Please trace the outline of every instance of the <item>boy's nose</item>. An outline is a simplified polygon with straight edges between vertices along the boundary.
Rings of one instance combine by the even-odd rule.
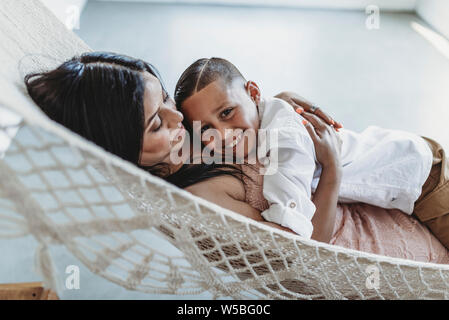
[[[226,132],[228,128],[221,126],[220,127],[216,127],[216,131],[217,129],[218,131],[219,132],[221,141],[224,142],[226,138],[226,133],[228,132]]]
[[[222,143],[222,146],[225,147],[234,142],[235,135],[239,133],[240,130],[238,130],[232,127],[226,126],[219,129],[221,135],[220,135]],[[238,131],[233,131],[236,130]]]

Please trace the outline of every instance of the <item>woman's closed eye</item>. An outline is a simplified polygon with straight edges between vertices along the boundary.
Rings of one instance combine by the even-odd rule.
[[[150,132],[156,132],[160,130],[163,124],[162,118],[161,118],[159,114],[158,115],[156,120],[155,118],[155,122],[152,126],[152,130],[151,128]],[[170,97],[167,91],[163,90],[162,93],[163,104],[164,103],[166,103],[168,101]]]
[[[153,125],[151,130],[149,131],[152,132],[156,132],[160,130],[162,126],[163,122],[161,118],[160,117],[159,115],[156,120],[155,118],[155,123]]]

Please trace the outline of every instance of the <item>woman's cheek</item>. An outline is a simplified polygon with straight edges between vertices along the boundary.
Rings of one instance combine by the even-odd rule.
[[[168,130],[163,130],[165,131],[161,132],[160,136],[156,145],[158,147],[157,150],[157,151],[165,154],[169,152],[171,145],[171,140],[170,131]]]
[[[144,151],[148,153],[153,153],[155,154],[163,152],[167,145],[168,144],[164,141],[167,140],[165,134],[155,133],[157,134],[151,134],[154,136],[150,137],[152,138],[148,137],[145,139],[144,147]]]

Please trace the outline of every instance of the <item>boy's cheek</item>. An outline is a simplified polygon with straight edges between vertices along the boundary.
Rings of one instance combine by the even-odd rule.
[[[183,121],[185,126],[187,126],[191,128],[193,128],[194,122],[194,121],[184,115],[184,121]]]
[[[235,156],[238,158],[245,158],[250,154],[256,150],[257,142],[257,137],[252,135],[248,136],[245,136],[244,140],[237,147],[235,151]]]

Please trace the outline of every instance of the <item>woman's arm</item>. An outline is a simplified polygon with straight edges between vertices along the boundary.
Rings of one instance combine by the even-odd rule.
[[[307,112],[311,112],[314,106],[316,108],[315,104],[309,101],[303,97],[293,92],[285,91],[276,95],[275,97],[283,100],[290,104],[295,110],[301,109]],[[337,130],[343,127],[341,123],[335,121],[320,108],[317,108],[314,113],[328,124],[333,126]]]
[[[340,161],[341,141],[334,130],[318,117],[310,113],[304,112],[303,116],[310,121],[304,124],[314,142],[317,159],[322,164],[322,170],[319,182],[312,199],[316,207],[315,213],[312,219],[313,228],[312,239],[319,241],[328,243],[332,237],[334,228],[338,197],[341,180],[342,172]]]
[[[254,220],[264,224],[278,229],[296,234],[291,230],[274,223],[269,222],[264,220],[259,211],[248,204],[244,200],[245,191],[242,182],[233,177],[222,176],[198,183],[185,189],[195,195],[214,203],[220,206],[240,214]]]

